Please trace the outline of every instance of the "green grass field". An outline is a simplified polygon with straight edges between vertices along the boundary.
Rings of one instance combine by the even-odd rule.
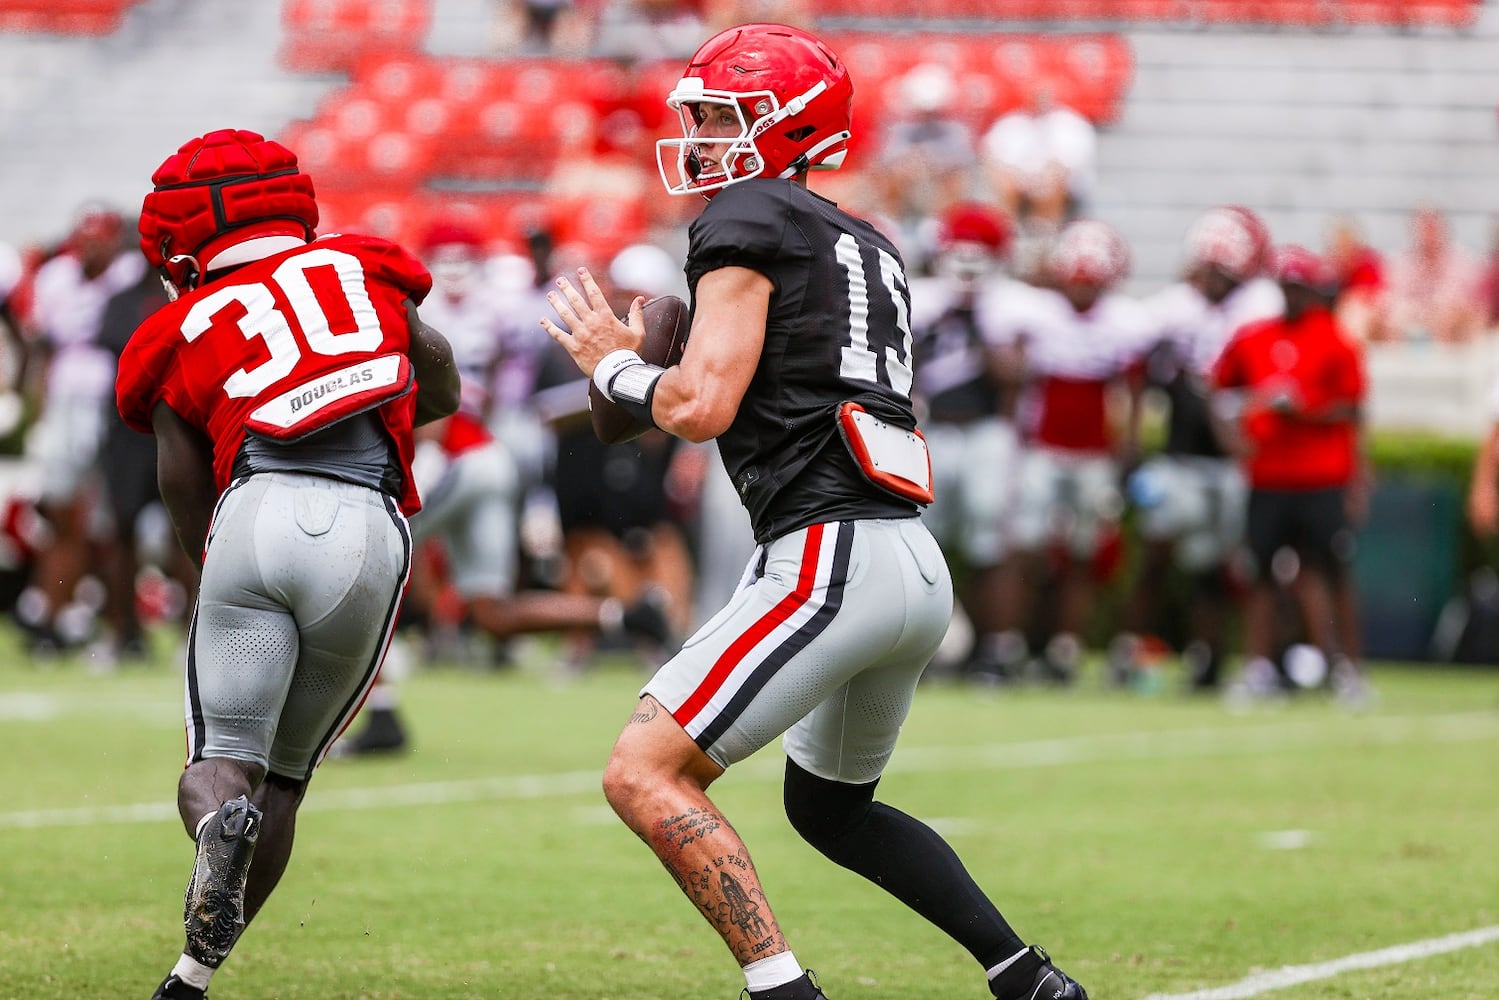
[[[1070,691],[988,692],[937,684],[923,686],[881,796],[941,828],[1022,934],[1041,944],[1099,1000],[1139,1000],[1151,996],[1492,1000],[1499,996],[1499,673],[1380,666],[1378,708],[1353,717],[1319,696],[1234,715],[1215,702],[1109,693],[1090,682]],[[314,782],[299,827],[298,848],[281,887],[212,984],[213,999],[512,998],[519,1000],[732,1000],[743,982],[732,961],[648,852],[607,810],[596,777],[643,675],[619,664],[565,685],[550,681],[540,655],[511,673],[447,666],[421,671],[402,687],[414,751],[392,759],[330,760]],[[147,998],[180,951],[182,892],[193,854],[171,806],[182,750],[180,683],[167,636],[158,664],[101,675],[76,662],[29,663],[0,637],[0,998]],[[778,746],[728,773],[715,794],[750,846],[790,943],[835,999],[980,1000],[983,976],[965,953],[872,886],[824,861],[792,833],[780,810]],[[1277,989],[1265,973],[1481,930],[1471,947],[1416,949]]]

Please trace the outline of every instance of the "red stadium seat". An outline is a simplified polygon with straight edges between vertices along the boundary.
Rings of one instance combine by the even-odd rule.
[[[1475,21],[1481,4],[1480,0],[1328,0],[1334,16],[1343,23],[1401,26],[1426,26],[1469,27]]]
[[[68,35],[99,36],[111,34],[121,26],[126,12],[141,0],[5,0],[0,5],[0,30],[18,33],[46,33]]]
[[[880,124],[899,111],[901,77],[913,67],[928,60],[942,63],[955,73],[962,96],[954,112],[965,116],[975,128],[984,128],[1002,114],[1028,104],[1037,86],[1048,85],[1056,97],[1096,122],[1114,119],[1133,76],[1133,53],[1126,39],[1117,35],[1001,35],[939,34],[891,35],[860,33],[830,37],[829,41],[847,62],[859,97],[855,111],[855,145],[870,141],[865,123]]]
[[[557,244],[584,244],[602,258],[607,259],[626,247],[647,238],[648,212],[644,199],[603,198],[591,195],[578,197],[560,198],[553,197],[547,199],[548,217],[553,238]]]
[[[412,247],[428,225],[431,213],[428,195],[422,191],[404,188],[391,189],[319,187],[320,233],[344,232],[378,236]]]
[[[277,58],[284,67],[305,71],[351,71],[365,55],[372,53],[412,52],[420,49],[431,23],[431,0],[284,0],[281,10],[281,20],[284,36]]]
[[[436,94],[441,75],[438,63],[430,57],[420,53],[397,53],[377,52],[364,55],[357,60],[352,73],[351,87],[364,95],[387,104],[413,100]]]

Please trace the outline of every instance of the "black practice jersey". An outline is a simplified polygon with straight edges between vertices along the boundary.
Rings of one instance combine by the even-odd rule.
[[[706,273],[729,265],[762,272],[773,284],[764,346],[757,368],[732,425],[717,439],[725,466],[750,516],[756,539],[762,543],[811,524],[843,520],[916,516],[918,507],[871,484],[853,460],[837,427],[840,404],[852,400],[887,422],[909,429],[916,425],[910,397],[913,376],[908,287],[903,264],[895,246],[875,228],[791,180],[753,179],[720,189],[690,228],[686,273],[694,298],[698,280]]]
[[[1169,404],[1165,442],[1162,451],[1167,454],[1219,458],[1226,457],[1211,416],[1209,391],[1202,378],[1190,371],[1176,343],[1169,338],[1163,340],[1150,354],[1147,361],[1147,378],[1165,393]]]
[[[926,418],[933,423],[961,423],[1001,413],[1001,390],[988,373],[987,364],[988,346],[981,335],[972,296],[956,295],[943,311],[928,323],[914,329],[916,363],[923,376],[918,385],[927,405]]]

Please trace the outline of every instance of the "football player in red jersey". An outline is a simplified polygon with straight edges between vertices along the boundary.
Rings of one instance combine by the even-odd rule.
[[[157,435],[160,489],[181,545],[203,568],[186,663],[187,765],[178,785],[178,812],[198,848],[185,902],[186,948],[155,994],[157,1000],[202,999],[212,975],[278,882],[292,850],[295,816],[312,774],[373,683],[405,590],[412,550],[407,518],[420,507],[410,467],[414,426],[449,415],[457,408],[459,384],[449,345],[415,311],[432,285],[428,271],[404,249],[380,239],[344,234],[313,239],[319,215],[312,185],[290,150],[251,131],[218,130],[187,142],[155,171],[139,220],[142,248],[175,299],[140,325],[121,355],[116,391],[118,408],[127,425]]]
[[[1328,306],[1334,275],[1326,261],[1302,247],[1289,245],[1275,249],[1269,264],[1285,302],[1280,314],[1245,326],[1228,344],[1213,367],[1213,382],[1222,412],[1235,415],[1236,444],[1250,488],[1244,541],[1255,576],[1245,616],[1245,663],[1227,694],[1235,700],[1276,695],[1282,684],[1272,660],[1276,636],[1276,593],[1282,568],[1297,567],[1290,575],[1306,632],[1329,666],[1328,682],[1341,701],[1350,707],[1364,707],[1373,696],[1360,662],[1352,565],[1356,544],[1350,515],[1350,494],[1362,486],[1361,420],[1368,389],[1362,347],[1348,336]],[[1295,553],[1289,563],[1281,553]]]
[[[985,968],[994,997],[1084,1000],[1085,991],[1015,933],[937,832],[874,797],[922,672],[946,633],[953,601],[949,567],[918,514],[931,500],[930,460],[915,426],[909,292],[899,251],[878,229],[808,190],[806,172],[840,166],[849,136],[853,85],[839,56],[805,30],[752,23],[722,31],[699,48],[667,102],[680,113],[684,136],[658,142],[658,164],[670,192],[711,196],[690,230],[686,266],[694,319],[681,364],[664,370],[637,356],[645,335],[640,298],[621,321],[586,268],[548,296],[560,319],[541,323],[606,395],[641,419],[689,441],[717,439],[724,465],[749,513],[758,546],[737,594],[646,685],[604,772],[605,795],[622,820],[644,840],[740,962],[752,1000],[816,1000],[824,995],[788,947],[745,845],[706,790],[725,770],[785,734],[785,812],[799,834],[832,861],[875,882],[959,942]]]

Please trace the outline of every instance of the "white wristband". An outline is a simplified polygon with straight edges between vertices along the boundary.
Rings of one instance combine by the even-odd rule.
[[[634,351],[627,349],[616,349],[603,357],[596,367],[593,377],[594,384],[605,397],[614,401],[609,387],[615,376],[627,367],[644,363],[643,359]]]

